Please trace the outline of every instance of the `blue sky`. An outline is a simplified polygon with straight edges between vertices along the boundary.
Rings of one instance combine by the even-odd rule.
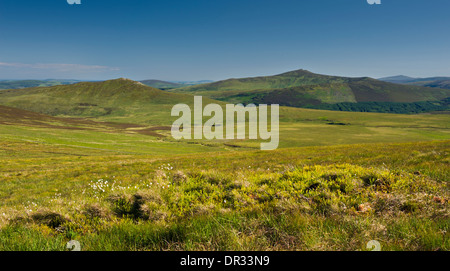
[[[81,0],[82,5],[69,5],[66,0],[0,0],[0,79],[36,79],[55,78],[97,80],[125,77],[137,80],[150,79],[173,80],[217,80],[229,78],[276,74],[301,68],[324,74],[348,76],[365,76],[378,77],[402,74],[419,77],[434,76],[450,76],[450,0],[382,0],[382,5],[369,5],[366,0],[115,0]]]

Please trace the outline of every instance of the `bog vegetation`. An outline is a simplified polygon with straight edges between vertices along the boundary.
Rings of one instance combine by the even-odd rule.
[[[448,250],[450,245],[448,235],[449,224],[448,155],[450,148],[449,140],[427,143],[347,146],[285,149],[271,152],[247,151],[230,154],[178,155],[173,157],[124,155],[107,156],[97,155],[83,157],[69,156],[7,159],[3,157],[0,195],[2,199],[0,243],[0,250],[64,250],[66,242],[73,239],[80,241],[84,250],[365,250],[366,242],[377,239],[385,250]]]

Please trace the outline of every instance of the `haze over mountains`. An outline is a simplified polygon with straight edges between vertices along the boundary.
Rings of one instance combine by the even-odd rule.
[[[145,80],[139,81],[142,83],[148,86],[161,89],[163,90],[167,89],[180,88],[182,87],[195,85],[208,83],[212,83],[214,81],[209,80],[195,81],[165,81],[153,79],[149,80]]]
[[[186,86],[186,85],[178,83],[174,83],[160,80],[150,79],[152,80],[147,80],[139,81],[142,83],[148,86],[164,90],[165,89],[179,88],[180,87]]]
[[[5,89],[17,89],[35,87],[40,87],[61,85],[65,85],[77,83],[82,82],[86,82],[85,80],[61,79],[50,79],[40,80],[29,79],[25,80],[0,80],[0,90]],[[210,83],[214,81],[209,80],[193,81],[166,81],[154,79],[138,81],[148,86],[164,90],[165,89],[169,89],[195,85],[200,84]],[[99,80],[90,80],[89,82],[101,81]]]
[[[69,79],[65,80],[61,79],[48,79],[46,80],[0,80],[0,90],[3,89],[17,89],[33,87],[49,86],[62,85],[71,84],[81,82],[80,80],[73,80]]]
[[[379,80],[387,82],[395,83],[400,84],[414,85],[428,87],[441,88],[446,89],[450,89],[450,77],[439,77],[419,78],[415,78],[402,75],[398,75],[400,76],[396,76],[381,78]]]

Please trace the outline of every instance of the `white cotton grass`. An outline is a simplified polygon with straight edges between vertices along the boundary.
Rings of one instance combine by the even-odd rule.
[[[167,164],[164,164],[158,167],[159,170],[165,170],[170,171],[174,169],[174,167],[169,164],[165,165]]]
[[[147,180],[141,179],[138,181],[130,183],[128,182],[125,184],[119,180],[114,176],[112,176],[113,180],[109,180],[105,178],[102,178],[95,180],[90,181],[85,189],[82,190],[82,194],[86,194],[94,198],[99,199],[109,195],[114,192],[133,192],[144,189],[166,189],[170,188],[172,183],[165,179],[166,178],[150,179]],[[172,170],[173,168],[170,164],[159,167],[169,170]],[[55,198],[61,194],[57,194]]]

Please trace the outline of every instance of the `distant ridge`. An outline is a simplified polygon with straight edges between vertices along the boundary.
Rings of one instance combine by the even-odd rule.
[[[403,84],[421,86],[426,87],[439,88],[446,89],[450,89],[450,77],[438,77],[418,78],[414,78],[406,76],[392,76],[394,77],[390,77],[380,78],[379,80],[387,82]]]
[[[152,80],[147,80],[139,81],[142,83],[148,86],[150,86],[156,88],[165,90],[168,89],[180,88],[181,87],[189,86],[214,82],[209,80],[195,81],[173,81],[173,82],[151,79]]]
[[[50,86],[61,85],[72,84],[80,82],[82,82],[78,80],[64,79],[48,79],[44,80],[0,80],[0,90],[3,89],[17,89],[33,87],[37,87]]]
[[[415,78],[402,75],[400,75],[396,76],[387,77],[381,78],[377,80],[393,83],[403,83],[412,82],[418,78]]]
[[[164,81],[152,79],[151,80],[147,80],[139,81],[142,83],[148,86],[160,89],[169,89],[181,87],[186,86],[183,84],[175,83]]]

